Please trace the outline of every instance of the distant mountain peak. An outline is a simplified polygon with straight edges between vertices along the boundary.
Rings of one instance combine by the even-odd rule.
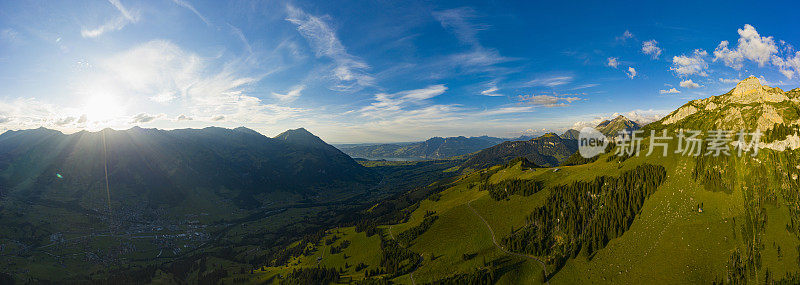
[[[560,136],[562,139],[566,139],[577,140],[579,135],[579,131],[574,129],[570,129],[568,130]]]
[[[303,127],[295,129],[290,129],[278,135],[274,139],[307,146],[329,146],[321,139],[304,128]]]
[[[797,123],[796,111],[800,103],[797,90],[786,92],[781,89],[764,85],[757,77],[751,76],[735,84],[735,88],[724,94],[690,101],[668,115],[658,122],[665,125],[678,124],[682,127],[729,129],[757,129],[763,131],[771,129],[776,125],[782,124],[791,125]]]
[[[597,125],[595,128],[605,135],[608,136],[615,136],[621,131],[626,131],[637,130],[641,128],[640,124],[634,121],[633,121],[622,115],[618,115],[618,116],[611,120],[606,120]]]
[[[730,95],[726,98],[728,102],[732,103],[747,104],[759,102],[781,102],[789,99],[780,88],[776,88],[762,85],[760,80],[756,76],[751,76],[739,82],[738,82],[735,88],[731,90]]]
[[[236,131],[258,135],[262,135],[262,134],[252,129],[245,127],[241,126],[234,129]]]
[[[732,92],[735,95],[741,94],[753,91],[759,89],[763,87],[759,79],[754,76],[751,76],[739,82],[738,82],[736,86]]]
[[[301,126],[300,128],[287,130],[277,136],[276,137],[276,138],[281,137],[287,138],[289,136],[293,136],[316,137],[316,136]]]

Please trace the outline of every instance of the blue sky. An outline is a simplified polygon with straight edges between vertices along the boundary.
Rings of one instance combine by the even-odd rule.
[[[289,128],[304,127],[331,143],[416,141],[433,136],[482,135],[510,137],[592,124],[618,113],[645,122],[659,118],[687,101],[725,93],[739,80],[754,74],[770,85],[789,90],[800,86],[800,18],[791,15],[800,5],[792,1],[765,3],[724,1],[655,3],[586,1],[567,5],[553,0],[540,3],[465,2],[325,1],[208,1],[186,0],[142,1],[117,0],[109,1],[3,1],[0,5],[0,114],[0,130],[46,127],[69,133],[85,129],[145,127],[162,129],[246,126],[271,136]]]

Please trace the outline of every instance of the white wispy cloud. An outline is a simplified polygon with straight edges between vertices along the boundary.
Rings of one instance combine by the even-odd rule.
[[[677,94],[681,93],[680,91],[675,88],[670,88],[672,89],[664,90],[660,90],[660,94]]]
[[[693,82],[691,79],[687,79],[689,80],[684,80],[679,83],[679,86],[685,88],[693,89],[701,87],[698,83]]]
[[[660,55],[662,52],[662,48],[658,47],[658,43],[655,39],[643,42],[642,47],[642,51],[644,54],[651,55],[652,59],[657,59]]]
[[[335,83],[330,89],[342,91],[353,91],[362,89],[364,87],[374,85],[375,79],[365,71],[370,68],[368,64],[359,58],[349,54],[346,49],[337,36],[334,29],[326,22],[322,18],[311,15],[291,5],[287,5],[288,16],[286,20],[296,25],[299,33],[308,41],[310,45],[315,51],[317,57],[326,57],[330,59],[334,62],[334,66],[330,72]]]
[[[568,106],[572,103],[576,101],[583,100],[583,98],[577,97],[565,97],[554,95],[541,94],[543,95],[520,95],[519,99],[523,104],[530,105],[545,107],[563,107]]]
[[[242,31],[238,28],[230,24],[227,25],[231,28],[232,33],[241,41],[243,46],[244,46],[247,53],[249,54],[253,54],[253,50],[248,39],[247,39]]]
[[[495,81],[491,81],[493,82],[488,83],[485,90],[481,91],[481,95],[488,96],[504,96],[495,92],[499,91],[499,90]]]
[[[433,16],[439,21],[443,28],[453,33],[458,39],[462,43],[470,47],[470,51],[456,53],[450,56],[448,61],[453,64],[468,67],[484,67],[510,61],[512,59],[502,56],[496,49],[483,46],[478,38],[478,32],[489,28],[487,25],[475,23],[476,13],[474,9],[466,7],[452,9],[441,11],[433,12]]]
[[[297,85],[287,92],[288,93],[283,94],[272,92],[272,95],[279,99],[280,101],[289,102],[296,100],[301,94],[301,92],[305,89],[305,85]]]
[[[212,26],[212,24],[208,21],[206,17],[201,14],[195,7],[186,1],[184,0],[172,0],[172,2],[191,11],[193,13],[204,22],[207,26]]]
[[[535,110],[533,106],[514,106],[512,107],[503,107],[484,111],[477,114],[483,116],[489,116],[509,114],[512,114],[528,112]]]
[[[731,83],[737,83],[741,81],[741,79],[733,78],[718,78],[719,82],[728,84]]]
[[[551,76],[544,76],[536,78],[526,83],[525,86],[532,87],[530,86],[535,86],[554,87],[571,83],[573,81],[574,77],[570,75],[553,75]]]
[[[209,114],[221,115],[228,119],[240,122],[253,122],[268,123],[296,116],[304,110],[293,108],[266,104],[256,97],[247,94],[247,88],[259,80],[259,76],[244,75],[250,72],[228,63],[220,63],[211,62],[212,58],[204,57],[184,50],[170,41],[162,40],[154,40],[114,55],[99,64],[98,69],[86,76],[86,80],[77,84],[77,96],[87,98],[114,98],[119,104],[143,109],[155,108],[150,104],[157,103],[167,106],[172,110],[201,121]]]
[[[703,76],[708,76],[706,70],[708,69],[708,65],[704,58],[709,54],[704,50],[700,49],[696,49],[691,56],[683,55],[673,57],[673,63],[670,69],[680,76],[696,75]]]
[[[0,31],[0,40],[7,41],[5,42],[13,43],[17,41],[19,34],[15,29],[11,28],[7,28]]]
[[[120,30],[129,24],[138,22],[140,17],[138,11],[134,10],[133,11],[128,9],[118,0],[108,0],[116,9],[120,14],[120,15],[93,29],[82,29],[81,32],[82,37],[87,38],[93,38],[101,36],[107,32]]]
[[[637,76],[637,72],[635,68],[631,67],[628,67],[628,71],[626,73],[629,78],[632,79]]]
[[[600,85],[599,84],[593,83],[589,83],[585,84],[579,85],[571,89],[574,90],[578,90],[583,89],[595,87]]]
[[[619,64],[618,58],[614,57],[608,57],[607,59],[607,63],[606,65],[610,67],[617,68]]]
[[[432,85],[425,88],[398,92],[390,94],[384,93],[379,93],[375,95],[373,103],[360,109],[361,116],[372,117],[386,117],[399,114],[405,111],[411,111],[408,107],[420,104],[424,101],[442,94],[448,89],[444,84]]]
[[[488,26],[475,24],[471,19],[475,18],[475,10],[468,7],[464,7],[460,8],[452,9],[441,11],[433,12],[434,17],[440,22],[443,27],[452,31],[461,42],[474,46],[479,46],[480,44],[477,38],[478,31],[485,30]]]

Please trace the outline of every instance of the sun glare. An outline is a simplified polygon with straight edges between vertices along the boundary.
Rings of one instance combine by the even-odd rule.
[[[95,95],[88,98],[83,108],[83,114],[86,114],[87,123],[92,126],[101,128],[108,127],[113,123],[113,121],[121,115],[122,107],[118,101],[114,96],[106,95]]]

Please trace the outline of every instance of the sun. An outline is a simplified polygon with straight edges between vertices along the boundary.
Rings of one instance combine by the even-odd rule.
[[[119,118],[122,112],[122,107],[119,101],[114,96],[108,95],[94,95],[88,98],[82,108],[82,113],[86,115],[86,121],[99,127],[107,127],[111,125],[115,119]]]

